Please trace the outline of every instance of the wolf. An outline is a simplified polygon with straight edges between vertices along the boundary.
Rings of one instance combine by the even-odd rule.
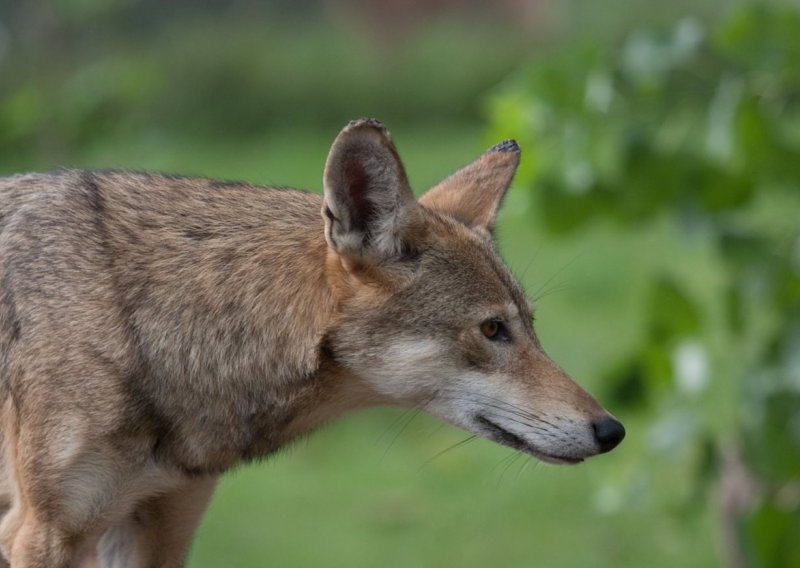
[[[391,137],[380,121],[362,118],[347,125],[334,140],[324,167],[322,195],[297,190],[147,173],[63,170],[50,175],[24,174],[0,179],[0,411],[3,457],[0,466],[0,551],[12,567],[127,566],[180,566],[219,476],[240,463],[260,459],[344,413],[378,405],[419,408],[465,430],[551,463],[573,464],[618,446],[625,428],[547,356],[533,330],[533,308],[499,255],[492,238],[497,212],[518,165],[521,150],[511,139],[496,145],[416,200]]]

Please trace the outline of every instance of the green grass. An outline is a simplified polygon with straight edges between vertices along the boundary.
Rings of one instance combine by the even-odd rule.
[[[716,564],[710,507],[706,503],[677,507],[673,504],[692,493],[689,476],[649,449],[646,415],[623,416],[629,436],[618,450],[574,468],[554,467],[514,458],[512,452],[479,439],[432,458],[467,435],[422,415],[407,424],[399,410],[382,409],[346,417],[260,465],[243,467],[224,478],[194,542],[189,564],[193,568],[228,566],[463,566],[608,566],[697,567]],[[499,239],[504,256],[532,295],[544,294],[537,304],[537,330],[552,357],[602,399],[601,373],[635,345],[642,325],[645,284],[655,265],[674,257],[674,270],[692,270],[700,280],[714,276],[705,250],[678,239],[666,223],[651,234],[620,233],[601,225],[569,240],[554,240],[540,232],[525,189],[511,190],[499,224]],[[238,144],[130,138],[89,151],[78,165],[162,170],[319,189],[326,151],[336,132],[283,130]],[[415,189],[429,187],[477,154],[492,141],[481,140],[480,129],[467,125],[430,125],[392,129]],[[664,464],[653,474],[652,461]]]
[[[397,412],[375,411],[341,421],[302,444],[260,466],[244,468],[224,479],[196,540],[189,566],[487,566],[643,566],[708,566],[713,564],[707,515],[679,517],[657,516],[635,507],[622,513],[609,514],[598,511],[596,493],[614,455],[608,455],[576,468],[558,468],[523,460],[509,461],[510,452],[483,441],[469,443],[428,462],[430,458],[465,436],[449,428],[441,428],[431,419],[418,418],[391,443],[400,426],[391,426]]]
[[[391,443],[399,427],[391,427],[396,412],[377,411],[341,421],[303,444],[261,466],[244,468],[224,480],[194,545],[190,566],[259,566],[267,563],[284,566],[529,566],[708,566],[713,564],[709,517],[701,510],[682,516],[657,515],[637,505],[610,514],[598,508],[598,490],[612,469],[613,453],[576,468],[557,468],[523,460],[509,461],[510,451],[476,440],[428,462],[432,456],[465,436],[449,428],[441,428],[431,419],[419,418]]]

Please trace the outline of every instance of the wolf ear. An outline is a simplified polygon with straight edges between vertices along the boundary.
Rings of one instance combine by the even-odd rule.
[[[342,130],[333,143],[326,162],[324,174],[324,199],[323,212],[326,239],[330,247],[340,254],[357,261],[374,261],[397,255],[402,249],[403,232],[411,225],[418,206],[410,189],[403,166],[387,131],[379,121],[372,119],[361,119],[352,122]]]
[[[499,207],[516,171],[520,157],[519,145],[513,140],[506,140],[492,147],[470,164],[457,171],[430,190],[420,198],[420,203],[424,206],[452,217],[470,227],[492,231]]]

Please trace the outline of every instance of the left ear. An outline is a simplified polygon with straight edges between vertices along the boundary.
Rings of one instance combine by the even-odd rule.
[[[418,201],[426,207],[437,211],[453,218],[472,228],[482,229],[491,232],[494,225],[499,207],[516,171],[520,157],[519,145],[513,140],[506,140],[492,147],[471,163],[451,175],[421,197]]]
[[[329,245],[336,253],[358,264],[382,262],[398,255],[407,243],[406,238],[414,228],[419,211],[400,159],[387,131],[380,122],[374,119],[361,119],[352,122],[340,132],[333,143],[326,162],[324,174],[324,203],[322,211],[325,223],[325,236]]]

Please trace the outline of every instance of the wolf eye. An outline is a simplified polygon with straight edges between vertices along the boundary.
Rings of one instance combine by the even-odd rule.
[[[483,322],[480,326],[481,331],[486,338],[495,341],[505,341],[509,340],[509,335],[506,327],[500,320],[491,319]]]

